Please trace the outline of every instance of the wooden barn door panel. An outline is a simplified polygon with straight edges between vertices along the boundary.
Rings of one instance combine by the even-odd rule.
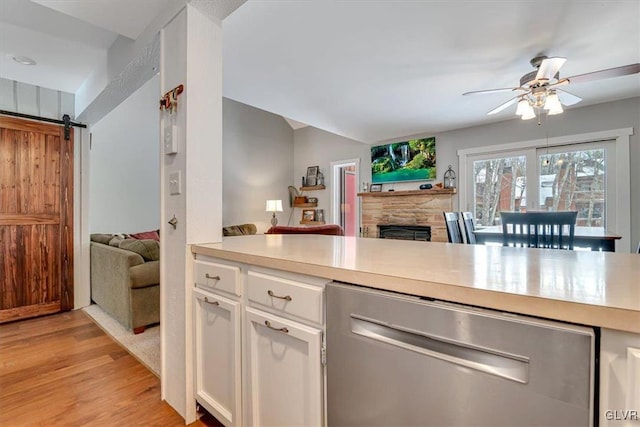
[[[2,255],[0,262],[0,323],[25,318],[67,310],[73,308],[73,196],[73,139],[65,141],[63,127],[22,120],[0,117],[0,248]]]

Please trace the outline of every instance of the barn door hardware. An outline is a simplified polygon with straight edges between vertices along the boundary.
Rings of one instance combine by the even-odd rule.
[[[88,127],[84,124],[73,122],[70,120],[70,116],[67,114],[64,115],[62,120],[53,119],[49,118],[36,116],[27,114],[3,110],[0,110],[0,115],[3,115],[21,118],[43,122],[64,125],[65,131],[65,140],[70,140],[70,128],[73,127],[85,128]]]
[[[160,99],[160,110],[169,110],[169,113],[172,113],[177,110],[178,102],[178,96],[183,93],[184,89],[184,85],[180,84],[180,85],[169,91]]]

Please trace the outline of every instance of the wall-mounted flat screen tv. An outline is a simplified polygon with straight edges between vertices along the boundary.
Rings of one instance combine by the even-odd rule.
[[[425,138],[393,143],[371,147],[371,155],[372,183],[385,183],[409,181],[431,180],[436,178],[436,162],[435,137]]]

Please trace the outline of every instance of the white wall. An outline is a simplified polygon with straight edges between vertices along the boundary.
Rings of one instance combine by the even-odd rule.
[[[92,139],[90,157],[91,166],[90,173],[89,213],[90,229],[92,233],[114,233],[118,232],[131,233],[158,229],[160,220],[160,177],[158,109],[159,89],[159,76],[156,75],[97,123],[91,127]]]
[[[224,98],[223,103],[223,201],[222,221],[224,226],[251,223],[255,223],[260,234],[270,227],[271,214],[265,212],[266,199],[282,199],[284,212],[277,214],[279,224],[286,224],[290,214],[288,186],[293,184],[291,178],[293,174],[293,144],[294,132],[282,117],[229,99]]]
[[[193,285],[190,244],[220,242],[222,237],[222,22],[214,16],[207,15],[189,3],[161,32],[161,93],[165,93],[183,83],[184,91],[179,97],[178,111],[171,114],[165,111],[161,116],[161,129],[170,124],[177,126],[178,154],[162,155],[161,172],[161,297],[161,351],[162,355],[161,396],[185,418],[187,424],[195,421],[196,411],[193,393],[191,292]],[[180,173],[182,182],[180,194],[171,194],[169,180],[176,173]],[[177,222],[175,229],[166,223],[175,215]]]
[[[298,189],[301,185],[301,178],[306,175],[307,167],[317,165],[324,176],[327,189],[322,191],[315,191],[305,195],[318,197],[318,209],[324,209],[326,221],[330,219],[331,205],[331,176],[330,163],[336,161],[360,158],[360,182],[357,189],[361,190],[362,182],[371,182],[370,153],[370,145],[312,127],[306,127],[294,131],[293,185]],[[298,225],[302,214],[301,209],[296,209],[291,220],[291,225]]]
[[[64,114],[68,114],[72,119],[75,117],[74,110],[74,95],[70,93],[55,90],[16,81],[0,78],[0,109],[8,111],[61,120]]]

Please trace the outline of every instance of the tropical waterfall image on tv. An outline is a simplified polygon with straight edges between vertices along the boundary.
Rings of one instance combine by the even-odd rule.
[[[436,179],[436,162],[435,137],[425,138],[393,143],[371,147],[372,183],[389,183],[394,182],[428,180]]]

